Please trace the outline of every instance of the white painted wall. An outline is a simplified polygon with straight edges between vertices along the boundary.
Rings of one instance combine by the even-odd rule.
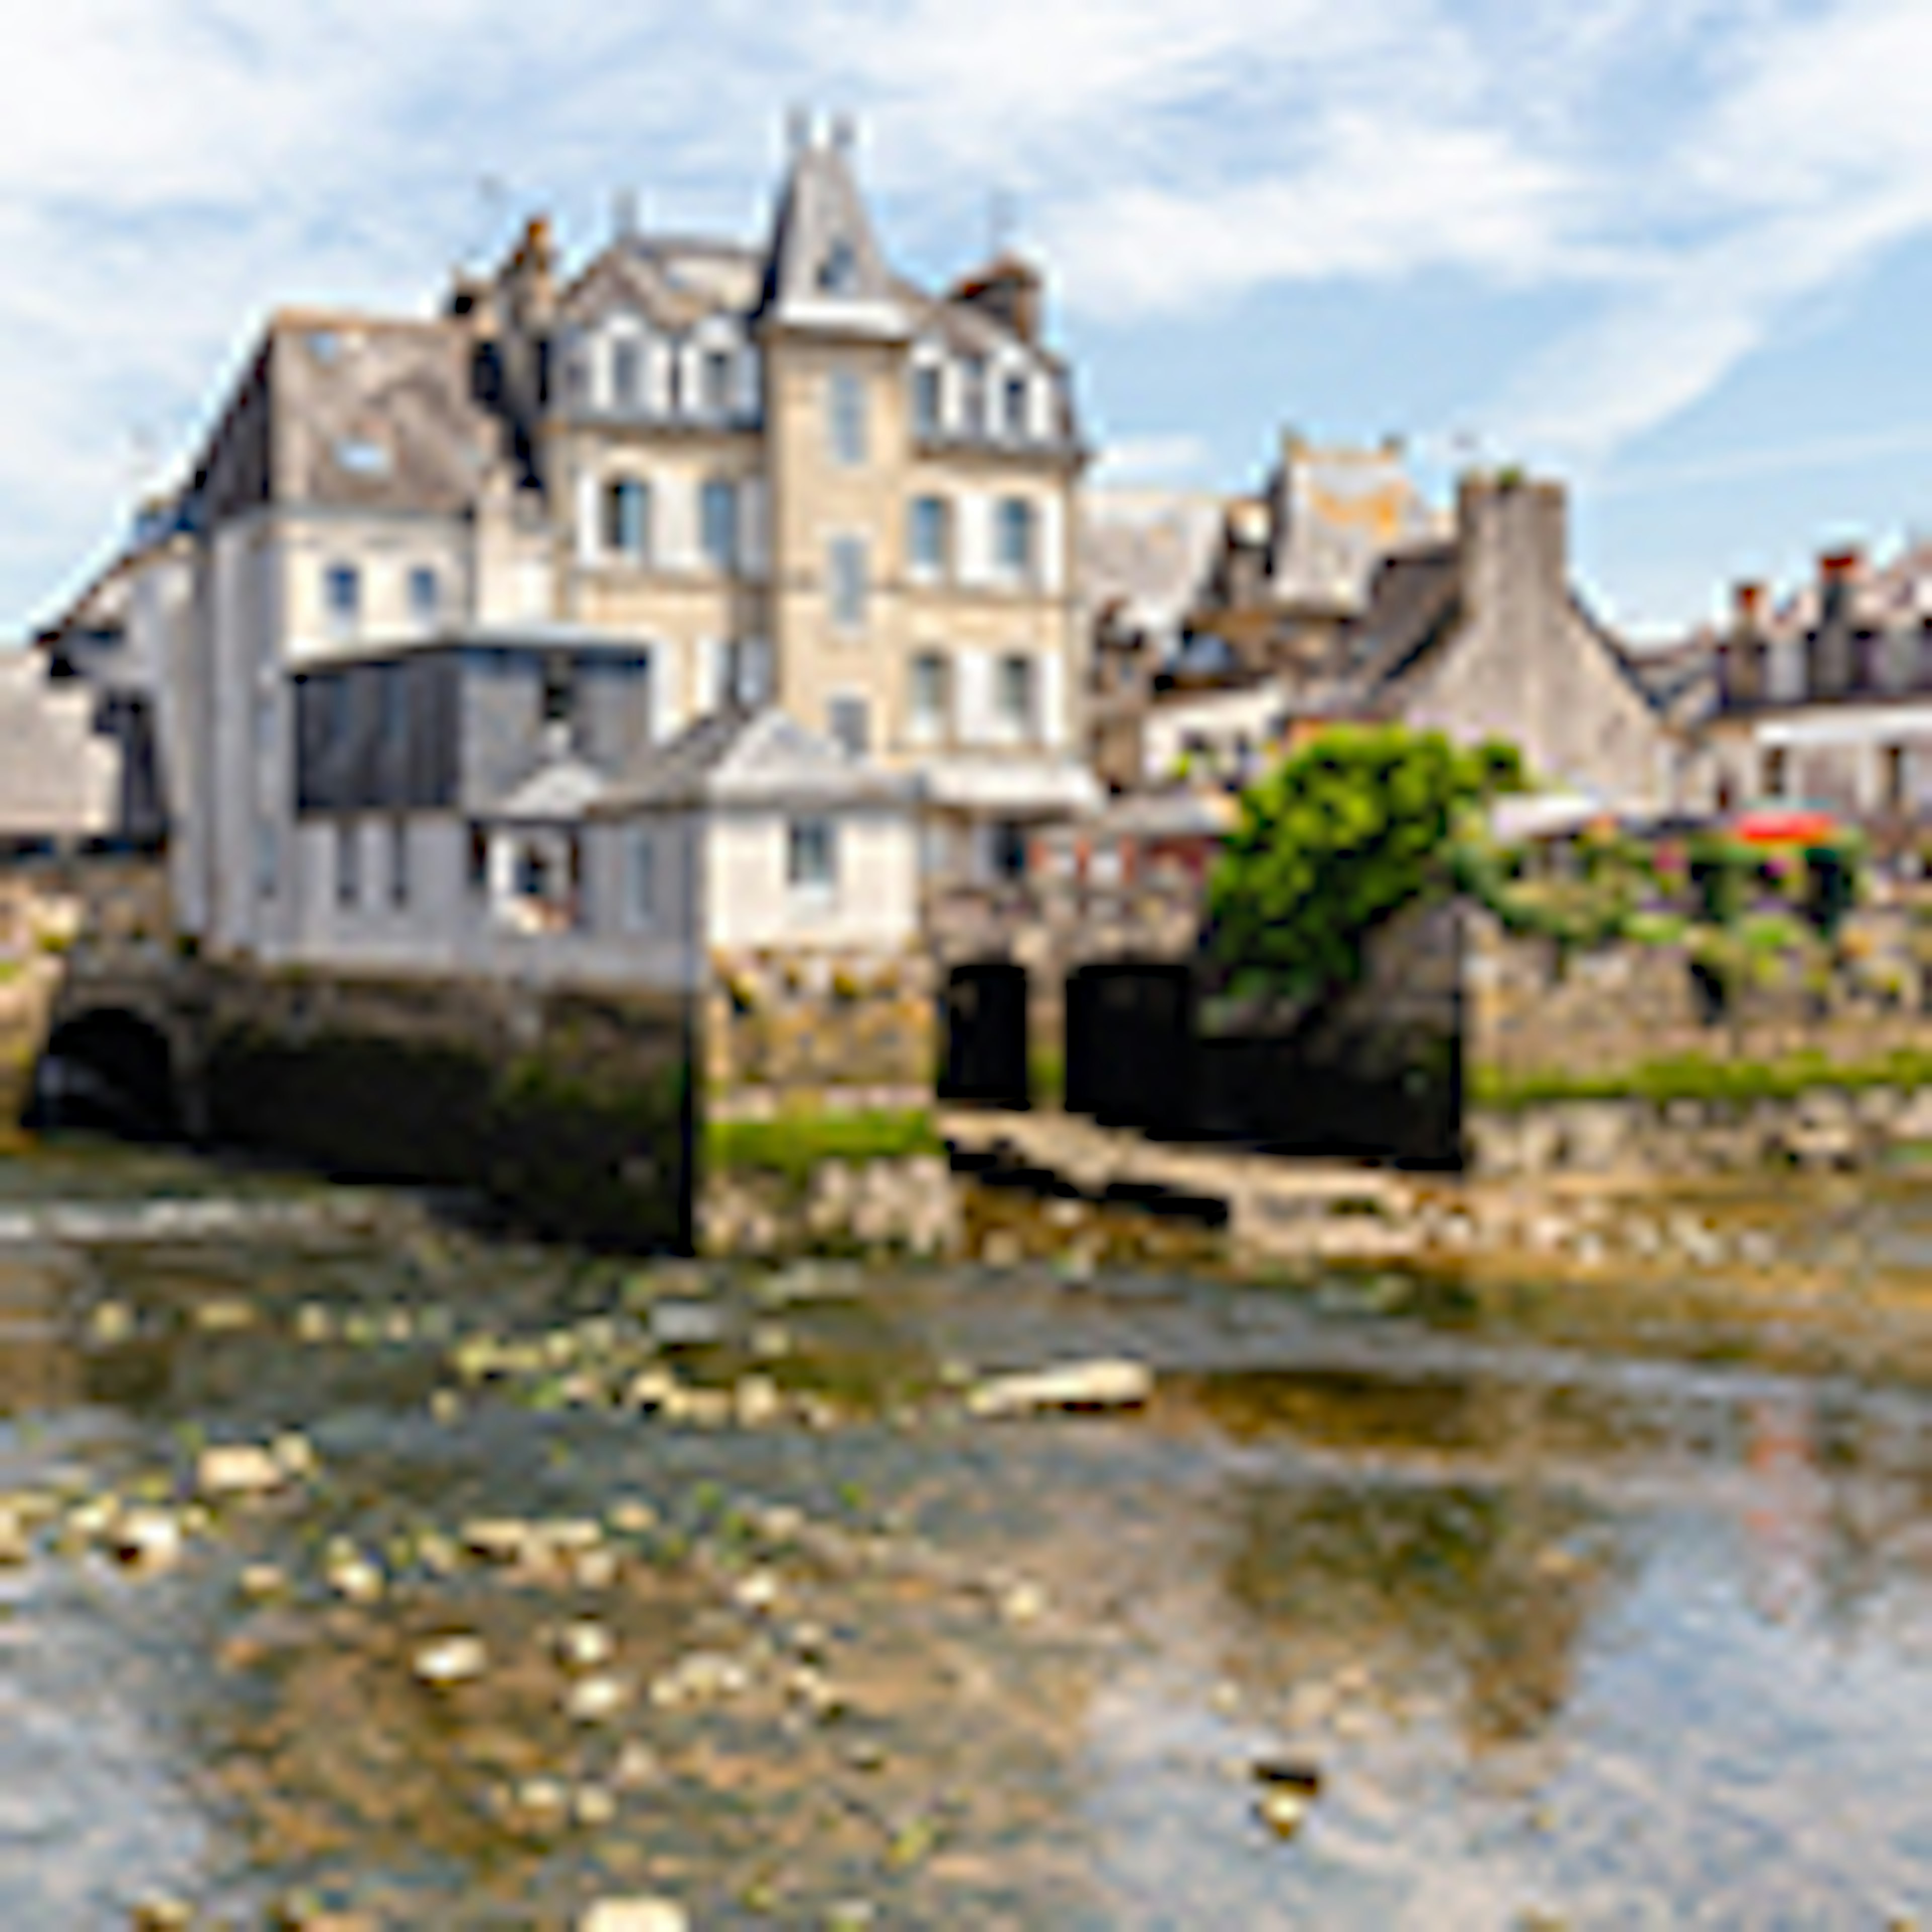
[[[838,855],[836,888],[829,895],[800,892],[786,882],[790,814],[772,810],[726,810],[712,814],[706,836],[705,878],[710,944],[727,950],[790,945],[806,947],[896,947],[909,943],[916,930],[918,913],[917,844],[914,820],[909,812],[872,810],[832,812]]]

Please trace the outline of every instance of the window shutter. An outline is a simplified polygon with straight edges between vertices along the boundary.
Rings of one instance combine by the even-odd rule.
[[[1048,650],[1038,658],[1040,729],[1044,743],[1058,748],[1069,742],[1068,721],[1065,715],[1066,693],[1063,653]]]
[[[1057,490],[1038,500],[1035,538],[1036,547],[1036,580],[1042,591],[1048,596],[1059,596],[1064,590],[1065,500],[1063,494]]]
[[[992,742],[996,735],[994,712],[994,659],[992,653],[982,649],[962,649],[956,660],[958,684],[958,728],[962,742],[979,746]]]
[[[742,569],[749,576],[764,576],[768,566],[767,492],[764,478],[755,476],[743,478],[740,485],[739,502],[740,560]]]
[[[595,472],[587,470],[578,476],[577,496],[577,553],[580,563],[590,564],[597,561],[601,549],[602,483]]]
[[[957,581],[968,587],[982,586],[992,578],[992,500],[981,490],[962,490],[954,502],[955,531],[957,548]]]

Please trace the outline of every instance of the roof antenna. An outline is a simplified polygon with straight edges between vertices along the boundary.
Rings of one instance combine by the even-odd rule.
[[[1015,196],[1008,189],[996,188],[988,196],[988,259],[995,261],[1010,251],[1017,223],[1017,205]]]

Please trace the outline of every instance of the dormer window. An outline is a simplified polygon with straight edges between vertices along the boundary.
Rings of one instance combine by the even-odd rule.
[[[610,370],[613,406],[620,409],[635,408],[640,400],[641,369],[639,344],[632,339],[619,339],[612,346]]]
[[[340,438],[334,445],[333,452],[337,465],[346,472],[361,476],[376,477],[388,474],[392,465],[388,452],[382,444],[368,437],[351,437]]]
[[[927,364],[915,367],[913,374],[913,412],[914,435],[923,440],[938,437],[941,430],[942,401],[942,371],[938,364]]]
[[[1004,428],[1009,439],[1022,440],[1026,436],[1028,424],[1030,386],[1024,374],[1015,374],[1006,377],[1004,387]]]
[[[826,251],[819,271],[818,282],[820,292],[835,296],[851,294],[856,282],[857,262],[855,251],[848,239],[842,237],[836,238]]]
[[[976,356],[966,358],[962,364],[962,414],[964,433],[970,436],[982,436],[986,434],[987,372],[984,358]]]
[[[733,358],[729,350],[714,348],[704,352],[700,368],[701,394],[704,412],[712,417],[722,417],[729,413],[731,406]]]

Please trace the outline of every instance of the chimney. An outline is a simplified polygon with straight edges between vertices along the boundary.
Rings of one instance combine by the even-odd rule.
[[[1741,634],[1755,634],[1762,628],[1766,595],[1766,586],[1760,581],[1741,581],[1734,586],[1733,594],[1734,629]]]
[[[952,299],[970,304],[995,320],[1029,345],[1038,344],[1041,332],[1042,282],[1038,272],[1029,263],[1009,253],[1000,256],[982,271],[961,280],[952,291]]]
[[[1850,616],[1852,602],[1863,567],[1863,553],[1857,546],[1848,546],[1822,554],[1819,560],[1819,586],[1822,621],[1828,624],[1840,621]]]

